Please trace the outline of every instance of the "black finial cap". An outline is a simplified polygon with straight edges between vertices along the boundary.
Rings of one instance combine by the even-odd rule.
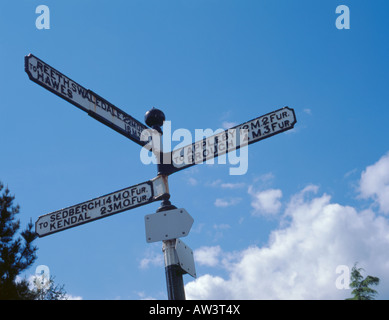
[[[163,112],[160,110],[153,107],[152,109],[146,112],[145,117],[145,121],[148,126],[154,129],[160,128],[165,120],[165,116]]]

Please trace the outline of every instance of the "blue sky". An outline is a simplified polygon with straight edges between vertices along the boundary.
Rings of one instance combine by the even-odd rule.
[[[0,81],[2,95],[0,123],[1,133],[0,181],[8,185],[21,207],[20,219],[24,225],[44,214],[154,178],[157,167],[141,164],[139,146],[28,79],[24,69],[24,56],[32,53],[80,84],[92,90],[142,122],[146,111],[153,107],[161,109],[172,123],[172,129],[215,129],[244,122],[285,106],[294,108],[298,122],[293,130],[248,146],[248,172],[239,176],[229,176],[229,165],[199,165],[174,174],[169,178],[172,204],[186,209],[195,220],[191,233],[184,241],[195,251],[198,280],[185,276],[187,298],[274,299],[302,298],[345,299],[351,290],[336,288],[337,266],[344,265],[351,268],[356,261],[370,274],[381,277],[379,299],[389,298],[388,273],[389,195],[388,88],[389,79],[387,1],[226,0],[166,1],[41,1],[22,0],[3,2],[0,13],[0,57],[3,65]],[[146,244],[143,216],[155,212],[160,203],[154,203],[37,240],[38,260],[26,273],[26,278],[34,274],[36,266],[45,265],[71,296],[86,299],[167,299],[161,244]],[[50,10],[50,30],[38,30],[35,25],[37,5],[46,4]],[[338,30],[335,25],[338,5],[349,5],[351,25],[350,30]]]

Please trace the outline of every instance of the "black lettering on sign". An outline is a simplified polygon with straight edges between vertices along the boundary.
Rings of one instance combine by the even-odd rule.
[[[36,80],[43,83],[47,87],[57,92],[63,96],[69,98],[73,98],[73,92],[76,92],[76,84],[68,78],[61,74],[57,71],[49,66],[38,61],[37,60],[36,66],[30,62],[29,65],[29,70],[33,75]]]
[[[267,137],[286,130],[290,129],[294,125],[295,121],[293,110],[290,112],[284,109],[280,109],[269,114],[253,120],[241,126],[241,128],[249,128],[249,141],[253,142]],[[293,121],[293,123],[290,122]]]
[[[138,186],[115,194],[104,199],[103,200],[103,204],[100,208],[100,215],[111,214],[117,211],[121,211],[133,206],[136,206],[145,202],[149,201],[149,197],[147,196],[149,193],[148,187],[144,186]]]
[[[55,221],[50,223],[50,232],[59,229],[70,226],[74,224],[78,224],[92,218],[88,215],[88,212],[84,212],[83,214],[74,215],[74,210],[72,211],[73,215],[65,216],[68,218],[64,218],[56,220]]]
[[[124,211],[140,205],[146,204],[154,200],[153,195],[153,190],[151,182],[148,182],[118,191],[99,198],[93,199],[80,204],[57,211],[46,215],[39,218],[36,224],[37,232],[39,236],[45,235],[63,230],[69,228],[106,216]]]

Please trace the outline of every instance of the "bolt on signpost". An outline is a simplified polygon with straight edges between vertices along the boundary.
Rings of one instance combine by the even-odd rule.
[[[185,300],[185,293],[182,275],[187,273],[196,278],[193,252],[181,239],[189,234],[194,221],[185,209],[174,206],[170,201],[170,195],[168,181],[168,176],[184,169],[204,162],[285,131],[292,129],[297,121],[293,109],[287,107],[279,109],[184,147],[168,152],[164,152],[161,142],[163,133],[161,128],[165,120],[165,116],[162,111],[154,108],[146,112],[145,117],[146,126],[125,112],[90,90],[85,88],[30,53],[25,58],[25,70],[31,80],[84,111],[92,117],[145,148],[152,151],[156,157],[158,170],[157,177],[121,190],[80,203],[39,217],[35,224],[35,230],[40,238],[58,232],[157,201],[161,201],[161,205],[154,214],[145,215],[145,231],[147,243],[162,241],[165,264],[165,271],[168,296],[168,300]]]

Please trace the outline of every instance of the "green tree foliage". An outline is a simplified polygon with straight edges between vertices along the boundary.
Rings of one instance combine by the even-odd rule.
[[[351,272],[350,281],[351,281],[350,286],[353,290],[351,293],[355,296],[346,300],[374,300],[374,299],[378,292],[370,287],[371,286],[379,284],[380,280],[378,277],[375,277],[368,275],[364,280],[361,274],[362,268],[357,268],[357,264],[356,262]]]
[[[63,300],[67,297],[63,286],[54,284],[54,279],[51,277],[48,284],[43,287],[29,283],[26,279],[18,280],[17,277],[31,266],[37,258],[36,253],[37,247],[32,244],[38,235],[33,231],[33,224],[31,220],[25,229],[18,234],[20,227],[20,220],[16,219],[16,215],[19,214],[20,207],[13,204],[15,197],[10,195],[10,191],[0,182],[0,299],[25,300]]]
[[[43,286],[41,286],[37,285],[32,291],[33,299],[38,300],[67,300],[67,297],[66,292],[64,289],[64,285],[59,285],[54,283],[54,279],[55,278],[51,277],[48,281],[48,283]],[[35,281],[37,280],[36,278]]]
[[[37,236],[33,230],[33,225],[31,220],[25,229],[18,234],[20,227],[20,220],[16,219],[16,216],[19,212],[19,206],[13,204],[15,197],[10,195],[8,187],[4,191],[4,186],[0,181],[0,299],[29,299],[32,297],[28,288],[28,282],[25,280],[16,282],[16,277],[31,266],[35,262],[37,247],[32,244]]]

